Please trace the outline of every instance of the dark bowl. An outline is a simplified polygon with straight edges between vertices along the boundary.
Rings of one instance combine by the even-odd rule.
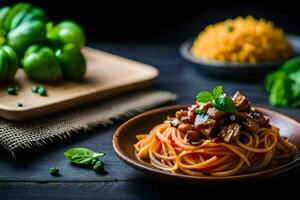
[[[252,78],[256,78],[263,77],[267,73],[279,67],[283,62],[269,62],[254,64],[247,63],[229,62],[224,62],[211,60],[201,59],[196,57],[192,54],[190,50],[195,39],[195,37],[184,42],[180,47],[180,53],[183,58],[192,63],[196,66],[203,72],[209,74],[207,75],[221,76],[225,78],[230,76],[230,79],[238,79],[247,77]],[[300,53],[300,37],[294,35],[288,34],[287,37],[292,47],[294,52],[294,56],[299,55]]]
[[[135,136],[138,134],[147,133],[156,125],[165,120],[167,116],[173,116],[177,110],[187,108],[183,105],[174,105],[176,106],[163,107],[146,112],[135,117],[126,122],[117,129],[113,137],[113,147],[118,157],[127,164],[153,178],[161,180],[165,182],[176,183],[201,184],[204,183],[226,181],[232,181],[258,179],[269,177],[282,173],[295,167],[300,164],[300,123],[286,115],[264,108],[256,108],[260,111],[270,116],[270,123],[280,128],[281,135],[287,137],[289,141],[296,145],[298,150],[297,154],[294,160],[284,165],[274,168],[258,172],[224,177],[218,177],[206,176],[198,177],[181,174],[175,174],[160,170],[147,163],[138,160],[135,155],[134,145],[137,141]]]

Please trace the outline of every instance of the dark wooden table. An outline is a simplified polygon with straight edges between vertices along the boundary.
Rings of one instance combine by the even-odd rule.
[[[285,198],[298,193],[296,189],[300,182],[300,167],[279,176],[258,181],[231,183],[205,184],[198,186],[176,185],[168,183],[163,183],[150,179],[143,174],[127,166],[119,160],[113,151],[111,142],[113,132],[121,122],[117,122],[115,126],[104,128],[100,127],[83,135],[76,137],[61,144],[53,146],[37,154],[25,156],[17,163],[12,161],[5,152],[1,152],[0,157],[0,199],[153,199],[166,198],[174,195],[187,197],[193,195],[200,197],[207,194],[212,197],[229,195],[233,198],[242,198],[236,194],[242,192],[249,197],[257,197],[260,193],[268,196],[273,195],[284,195]],[[163,45],[139,45],[135,46],[95,44],[91,46],[156,66],[160,72],[160,76],[155,82],[153,88],[173,91],[179,95],[178,103],[193,103],[195,94],[200,90],[213,87],[218,84],[223,84],[227,93],[232,94],[238,89],[249,97],[255,105],[270,107],[267,102],[267,95],[262,86],[262,81],[250,81],[244,80],[239,82],[220,79],[215,79],[205,76],[192,65],[183,60],[179,55],[177,46]],[[83,169],[70,165],[63,155],[65,148],[83,146],[99,151],[103,151],[107,153],[103,160],[108,174],[98,175],[91,170]],[[300,120],[300,109],[275,108]],[[61,170],[62,177],[53,177],[48,173],[51,166],[56,166]]]

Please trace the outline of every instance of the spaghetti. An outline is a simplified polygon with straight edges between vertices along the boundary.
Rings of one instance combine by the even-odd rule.
[[[234,101],[238,109],[234,114],[223,113],[218,118],[209,111],[213,105],[204,104],[199,102],[185,110],[178,111],[175,118],[169,118],[161,124],[154,127],[148,134],[142,135],[137,135],[138,142],[134,145],[137,158],[149,161],[154,167],[174,173],[182,173],[194,176],[202,176],[206,175],[215,176],[230,176],[239,173],[245,173],[260,170],[268,166],[277,165],[284,161],[293,157],[296,151],[296,147],[283,137],[280,136],[278,128],[269,124],[268,117],[251,107],[246,111],[239,111],[238,101]],[[197,114],[195,113],[197,109],[202,109],[207,113],[201,118],[205,118],[200,127]],[[265,124],[260,123],[260,119],[265,119]],[[244,114],[244,120],[239,114]],[[210,130],[209,135],[206,129]],[[212,128],[208,125],[213,124]],[[208,120],[213,120],[213,123]]]

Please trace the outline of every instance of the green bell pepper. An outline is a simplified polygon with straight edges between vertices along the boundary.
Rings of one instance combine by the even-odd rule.
[[[37,20],[44,22],[46,22],[46,15],[44,11],[39,8],[35,7],[29,3],[17,3],[19,4],[15,4],[12,8],[6,7],[2,8],[0,11],[0,27],[4,28],[7,32],[15,28],[22,23],[26,21]]]
[[[10,7],[4,7],[0,8],[0,29],[4,29],[4,22],[7,15],[10,10]]]
[[[41,8],[32,7],[31,9],[25,10],[20,11],[13,19],[11,22],[10,26],[10,30],[14,29],[22,23],[27,22],[25,21],[30,21],[37,20],[45,23],[46,19],[46,16],[43,10],[39,9]]]
[[[62,49],[58,49],[55,53],[56,56],[59,62],[60,62],[61,68],[64,78],[74,80],[78,80],[82,79],[85,74],[86,70],[86,62],[84,57],[80,50],[77,49],[74,44],[70,43],[67,43]]]
[[[26,12],[32,8],[32,5],[29,3],[20,3],[16,4],[10,9],[5,18],[4,23],[4,27],[8,33],[11,29],[11,25],[13,21],[16,21],[20,20]],[[16,20],[17,18],[18,20]],[[17,22],[13,22],[15,23]]]
[[[7,41],[8,45],[12,47],[16,52],[19,57],[23,57],[23,53],[30,45],[35,44],[41,44],[45,42],[46,40],[46,28],[44,23],[38,20],[35,20],[31,21],[26,21],[18,26],[7,34]]]
[[[53,27],[53,24],[51,23],[47,25],[47,37],[50,42],[51,45],[56,48],[62,48],[65,44],[70,43],[74,44],[74,45],[77,49],[81,49],[84,46],[85,42],[85,37],[84,33],[82,29],[77,23],[70,21],[64,21]]]
[[[6,43],[13,48],[19,57],[22,57],[24,52],[30,45],[35,44],[40,44],[46,42],[46,29],[45,25],[46,19],[46,15],[44,11],[39,8],[35,7],[29,3],[19,3],[11,7],[5,7],[0,9],[0,45]]]
[[[33,45],[26,50],[24,57],[22,61],[23,67],[28,77],[34,80],[42,82],[52,82],[61,80],[63,76],[58,60],[56,58],[54,53],[52,49],[48,47],[42,47],[38,45]]]
[[[13,49],[8,46],[5,45],[5,46],[0,47],[0,81],[8,81],[12,79],[13,79],[14,75],[15,75],[18,68],[18,59],[16,54],[13,50]]]

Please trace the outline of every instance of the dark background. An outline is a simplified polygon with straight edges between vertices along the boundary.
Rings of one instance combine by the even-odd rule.
[[[93,0],[62,1],[52,0],[31,0],[30,2],[45,9],[49,19],[55,22],[65,19],[71,19],[76,21],[82,25],[86,31],[88,42],[117,43],[179,43],[195,35],[208,24],[222,20],[231,17],[252,15],[256,17],[261,17],[272,20],[276,25],[281,27],[288,33],[300,34],[300,11],[299,3],[285,0],[276,2],[248,1],[238,1],[234,0],[218,1],[214,0],[200,1],[183,0],[177,1],[160,1],[142,0],[138,1],[114,0],[99,1]],[[6,5],[10,5],[20,1],[10,0],[0,0],[0,4]]]
[[[289,33],[300,34],[300,6],[296,2],[284,0],[279,2],[241,1],[226,0],[222,1],[211,0],[194,2],[190,0],[170,1],[155,1],[147,0],[133,1],[109,0],[105,1],[79,0],[60,1],[54,0],[31,0],[34,4],[45,9],[50,20],[58,22],[64,19],[72,19],[81,24],[86,32],[88,42],[93,46],[112,53],[157,66],[160,72],[160,77],[156,80],[154,88],[173,91],[179,94],[179,103],[185,103],[194,99],[194,94],[202,87],[213,86],[221,83],[232,92],[238,90],[245,92],[256,104],[265,107],[270,107],[267,102],[267,96],[261,82],[239,82],[211,79],[201,74],[187,62],[178,55],[177,45],[183,41],[198,34],[206,25],[231,17],[252,15],[269,19]],[[58,147],[54,147],[42,152],[31,159],[24,158],[27,162],[16,165],[8,160],[5,155],[1,153],[0,171],[6,175],[0,184],[0,199],[40,199],[44,198],[53,199],[60,199],[66,197],[73,197],[69,199],[96,199],[107,198],[116,199],[125,198],[138,199],[142,197],[150,199],[157,199],[157,196],[170,198],[170,194],[177,195],[196,195],[201,197],[209,195],[210,199],[216,196],[229,196],[233,199],[237,198],[269,196],[285,197],[281,199],[293,199],[288,196],[299,194],[299,167],[274,179],[263,180],[249,185],[249,182],[232,184],[202,186],[193,188],[174,187],[148,180],[141,174],[126,166],[114,155],[111,145],[111,136],[116,127],[98,128],[91,132],[66,143]],[[84,146],[94,149],[99,148],[108,153],[104,162],[110,172],[105,176],[95,176],[94,171],[79,171],[80,169],[70,166],[62,156],[62,152],[73,146]],[[60,179],[56,179],[48,174],[49,167],[55,164],[65,174]],[[283,108],[279,111],[299,118],[299,110]],[[0,0],[0,6],[13,4],[19,1],[11,0]],[[172,45],[161,45],[156,43],[167,43]],[[151,45],[137,45],[146,43]],[[114,42],[118,45],[110,45]],[[102,44],[92,44],[96,42]],[[240,191],[243,195],[238,195]]]

